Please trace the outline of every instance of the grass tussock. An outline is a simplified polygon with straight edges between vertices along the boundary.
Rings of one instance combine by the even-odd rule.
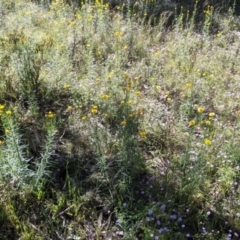
[[[240,137],[240,99],[239,19],[233,13],[233,8],[224,14],[208,4],[202,8],[201,18],[196,19],[199,10],[197,1],[191,12],[183,8],[170,12],[154,15],[153,2],[143,1],[115,6],[97,1],[78,5],[70,1],[2,1],[0,5],[0,157],[1,164],[0,183],[1,194],[0,207],[1,239],[197,239],[238,239],[240,235],[240,189],[239,185],[240,155],[239,147]],[[174,16],[170,28],[168,20]]]

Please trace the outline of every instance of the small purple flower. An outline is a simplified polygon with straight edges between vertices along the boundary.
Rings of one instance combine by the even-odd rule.
[[[123,203],[123,207],[126,207],[127,205],[127,203]]]
[[[162,204],[160,208],[163,212],[166,208],[166,205],[164,204],[163,205]]]
[[[176,214],[172,214],[171,216],[170,214],[170,218],[174,220],[175,220],[177,219],[177,215]]]
[[[116,220],[116,225],[121,225],[121,222],[123,222],[119,219]]]
[[[162,224],[161,223],[158,219],[156,223],[158,224],[156,225],[158,225]]]
[[[203,234],[207,234],[207,232],[204,226],[202,229]]]
[[[190,236],[189,232],[188,234],[187,232],[186,237],[189,238]]]
[[[169,232],[169,229],[166,227],[162,227],[164,228],[161,228],[157,231],[160,233],[165,232]]]
[[[151,221],[151,218],[150,217],[146,217],[146,221],[149,222]]]
[[[182,217],[178,217],[177,221],[180,222],[182,222]]]
[[[185,225],[183,223],[181,227],[184,228],[185,228]]]
[[[153,214],[153,210],[151,209],[148,210],[148,215],[152,215]]]

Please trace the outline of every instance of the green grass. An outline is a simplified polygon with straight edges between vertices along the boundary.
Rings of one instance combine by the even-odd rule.
[[[155,2],[141,1],[138,6],[129,4],[113,6],[105,3],[82,3],[78,6],[61,1],[29,1],[25,0],[7,1],[3,0],[0,4],[0,157],[1,164],[0,179],[1,200],[0,205],[1,239],[187,239],[237,239],[240,234],[240,189],[239,185],[240,153],[239,149],[240,133],[239,77],[240,73],[239,44],[240,32],[239,18],[234,15],[232,9],[221,15],[218,9],[207,5],[198,20],[197,4],[191,13],[184,8],[176,9],[171,5],[171,12],[155,13]],[[172,26],[167,20],[174,16]]]

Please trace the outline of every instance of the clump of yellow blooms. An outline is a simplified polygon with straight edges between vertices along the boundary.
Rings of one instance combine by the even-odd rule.
[[[98,110],[98,106],[94,105],[91,110],[92,115],[93,114],[97,114]]]
[[[45,117],[48,118],[54,118],[56,114],[51,111],[47,111],[49,112],[45,114]]]
[[[0,104],[0,116],[3,112],[3,109],[6,107],[4,105]]]
[[[11,115],[12,113],[12,111],[11,110],[7,110],[6,113],[7,115]]]
[[[196,122],[195,120],[191,120],[190,122],[189,120],[189,126],[193,126],[197,123]]]
[[[202,107],[198,107],[197,111],[200,113],[203,113],[204,112],[204,108]]]

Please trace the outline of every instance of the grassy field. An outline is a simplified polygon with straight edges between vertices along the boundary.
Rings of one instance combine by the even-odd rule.
[[[119,5],[100,2],[69,4],[63,0],[48,1],[2,0],[0,4],[0,192],[0,239],[38,240],[115,239],[163,240],[168,239],[239,239],[240,232],[240,19],[234,15],[233,9],[221,14],[218,8],[206,5],[198,19],[198,1],[190,12],[183,7],[161,5],[167,11],[158,16],[154,0],[146,0]]]

